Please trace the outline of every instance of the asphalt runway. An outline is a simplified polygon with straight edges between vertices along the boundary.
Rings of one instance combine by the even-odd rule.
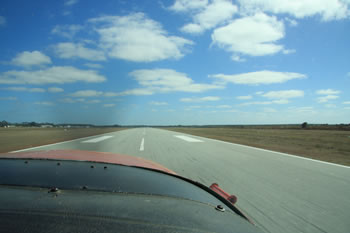
[[[181,175],[208,185],[216,182],[226,191],[237,196],[238,200],[237,206],[250,216],[253,220],[263,231],[277,233],[315,232],[343,233],[350,232],[350,167],[328,163],[250,147],[154,128],[136,128],[116,132],[28,149],[27,150],[34,150],[72,149],[118,153],[141,157],[161,164]]]

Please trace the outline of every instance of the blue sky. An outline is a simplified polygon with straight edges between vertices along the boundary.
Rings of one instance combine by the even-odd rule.
[[[245,0],[231,1],[227,0],[123,1],[84,1],[80,0],[54,1],[12,1],[2,1],[0,12],[0,120],[15,122],[29,121],[63,123],[122,124],[272,124],[301,123],[305,121],[312,123],[350,123],[350,29],[350,0],[302,0],[298,1],[276,0]]]

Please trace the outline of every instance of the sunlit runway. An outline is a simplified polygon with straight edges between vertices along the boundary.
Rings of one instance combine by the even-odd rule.
[[[228,192],[238,196],[238,206],[248,214],[263,231],[276,233],[287,232],[293,233],[298,232],[350,232],[350,167],[325,163],[269,151],[203,138],[165,130],[150,128],[136,128],[85,138],[29,149],[34,150],[75,149],[117,153],[142,157],[159,163],[181,175],[203,183],[207,185],[216,182]]]

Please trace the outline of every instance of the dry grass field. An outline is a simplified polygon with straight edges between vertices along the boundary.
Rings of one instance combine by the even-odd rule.
[[[230,142],[287,153],[329,162],[341,164],[350,166],[350,131],[328,130],[313,130],[291,129],[244,129],[225,127],[206,128],[186,127],[171,127],[165,129],[180,132]]]
[[[8,152],[21,149],[43,145],[59,142],[90,136],[111,132],[118,131],[125,128],[71,128],[67,129],[59,128],[37,128],[17,127],[15,128],[0,128],[0,152]]]

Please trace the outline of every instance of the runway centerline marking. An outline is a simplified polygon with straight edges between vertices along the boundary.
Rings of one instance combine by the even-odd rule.
[[[144,139],[143,137],[141,143],[140,147],[140,151],[144,151]]]
[[[179,138],[188,142],[204,142],[198,139],[182,135],[175,135],[173,136]]]
[[[80,142],[83,143],[95,143],[108,139],[114,137],[112,136],[103,136],[99,137],[91,139],[84,141]]]

